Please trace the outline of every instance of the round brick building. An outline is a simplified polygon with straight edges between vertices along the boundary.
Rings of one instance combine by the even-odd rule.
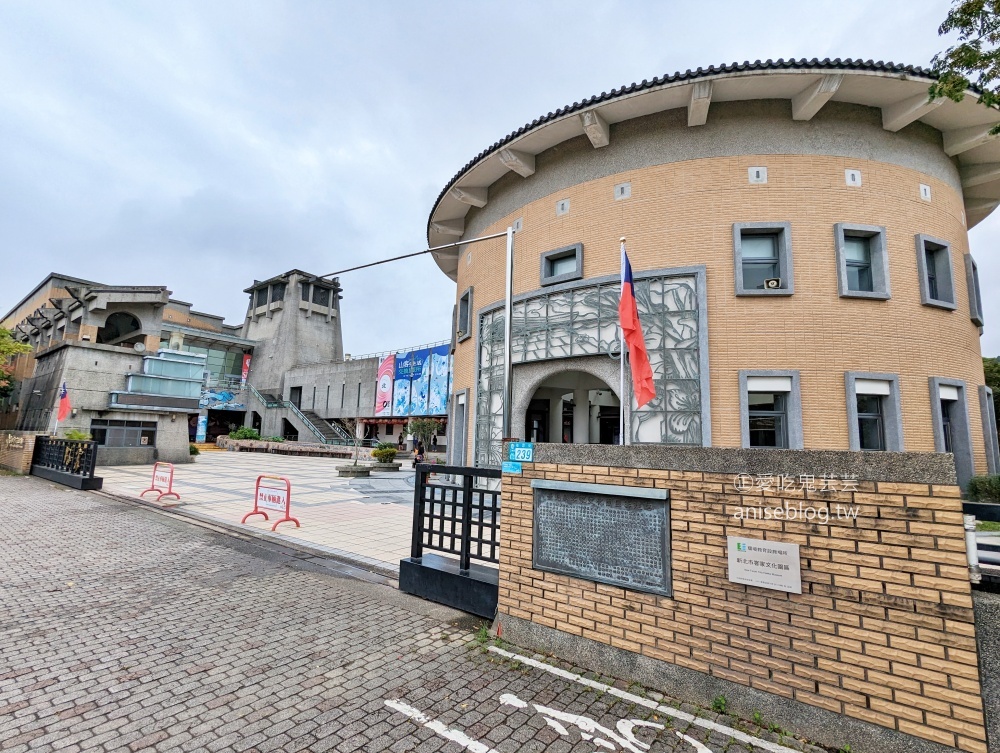
[[[1000,142],[988,133],[1000,116],[969,96],[962,102],[926,99],[932,75],[922,69],[873,62],[801,60],[725,66],[644,81],[551,112],[501,140],[466,165],[445,187],[431,211],[427,240],[436,246],[515,228],[511,435],[533,441],[619,443],[619,237],[626,237],[645,337],[656,379],[657,398],[641,409],[627,410],[627,441],[703,446],[954,452],[960,480],[998,469],[992,393],[985,386],[979,345],[983,312],[967,231],[1000,204]],[[442,270],[457,283],[452,462],[499,465],[502,434],[505,252],[502,238],[435,255]]]

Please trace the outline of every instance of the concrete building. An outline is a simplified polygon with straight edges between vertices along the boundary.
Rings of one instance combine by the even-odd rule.
[[[926,98],[932,75],[918,68],[871,62],[799,60],[715,67],[647,80],[560,108],[518,129],[475,157],[443,188],[430,213],[427,238],[431,247],[515,228],[512,435],[534,441],[617,443],[620,397],[618,359],[619,237],[626,236],[658,397],[641,410],[628,410],[628,442],[700,446],[954,452],[959,480],[1000,468],[990,390],[984,384],[979,338],[983,324],[977,268],[969,248],[968,231],[1000,203],[1000,141],[990,134],[1000,115],[969,97],[961,103]],[[500,463],[505,255],[500,240],[464,247],[460,256],[436,255],[437,264],[456,284],[455,371],[452,412],[453,462],[493,466]]]
[[[32,352],[14,360],[15,389],[10,397],[0,401],[0,428],[47,433],[54,429],[59,389],[66,383],[73,406],[72,415],[58,427],[61,432],[72,429],[91,434],[99,444],[99,464],[144,464],[158,460],[177,463],[189,461],[188,442],[210,441],[243,425],[254,427],[264,436],[277,436],[296,441],[345,444],[354,440],[343,423],[349,419],[360,436],[371,441],[394,438],[411,416],[434,415],[446,419],[446,403],[433,410],[395,416],[375,406],[379,369],[389,354],[375,354],[356,360],[343,354],[339,283],[295,269],[252,285],[243,291],[250,297],[242,325],[226,325],[222,317],[193,310],[190,303],[176,300],[164,286],[113,286],[51,273],[0,320],[0,326],[13,332],[15,338],[32,346]]]

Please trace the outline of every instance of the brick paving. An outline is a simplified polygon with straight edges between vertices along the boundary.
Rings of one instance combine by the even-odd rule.
[[[3,523],[0,556],[0,751],[25,751],[343,751],[552,751],[595,751],[594,735],[612,740],[597,750],[647,750],[631,744],[616,725],[624,718],[666,723],[664,716],[541,670],[510,662],[482,650],[473,639],[477,622],[466,616],[407,596],[386,585],[345,576],[334,566],[267,542],[233,538],[151,510],[29,478],[0,476],[0,507]],[[631,734],[655,751],[756,751],[764,749],[679,721],[670,729],[635,728]],[[568,714],[584,715],[600,725],[589,729],[566,720]],[[426,716],[403,713],[385,705],[388,700]]]

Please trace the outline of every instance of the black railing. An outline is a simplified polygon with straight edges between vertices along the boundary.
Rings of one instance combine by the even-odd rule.
[[[420,463],[416,468],[411,557],[418,562],[426,549],[458,555],[461,571],[468,571],[472,560],[499,563],[500,469],[457,467]],[[489,479],[496,479],[495,488],[487,488],[478,484]]]
[[[50,469],[80,477],[93,479],[95,475],[97,456],[97,443],[93,441],[82,441],[62,439],[45,436],[37,436],[35,441],[32,465]]]

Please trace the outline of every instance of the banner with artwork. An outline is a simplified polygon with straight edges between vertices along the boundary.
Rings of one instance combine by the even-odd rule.
[[[395,369],[395,354],[386,357],[380,364],[377,374],[375,416],[392,416],[393,398],[393,380]]]
[[[420,377],[422,361],[418,359],[419,350],[396,355],[395,366],[395,379],[393,387],[393,401],[392,416],[407,416],[412,414],[411,389],[411,382]]]
[[[429,398],[426,413],[433,415],[443,415],[447,413],[448,398],[450,389],[451,373],[451,357],[449,353],[450,349],[449,345],[442,345],[430,350],[430,360],[431,364]]]

